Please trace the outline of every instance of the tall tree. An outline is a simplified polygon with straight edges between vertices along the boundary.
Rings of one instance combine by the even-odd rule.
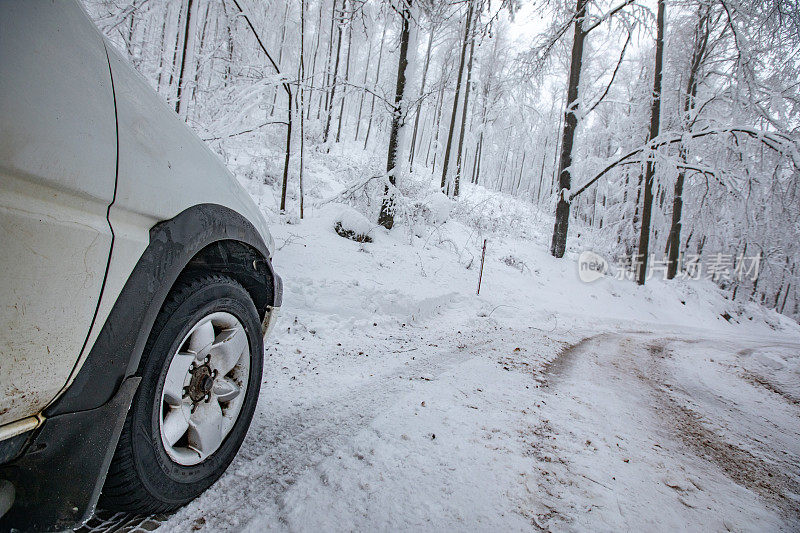
[[[570,206],[568,194],[571,186],[571,168],[573,156],[574,139],[578,124],[579,90],[584,48],[584,42],[588,34],[604,22],[609,20],[627,6],[631,4],[634,0],[625,0],[595,20],[590,26],[586,27],[587,9],[588,0],[577,0],[574,16],[574,30],[568,82],[566,107],[563,119],[563,131],[560,149],[560,156],[558,169],[558,184],[559,188],[556,208],[554,229],[551,245],[551,253],[554,257],[561,258],[565,254],[569,222]],[[552,39],[547,49],[552,48],[552,44],[556,41]]]
[[[464,90],[464,100],[462,112],[457,153],[456,158],[456,172],[454,178],[453,196],[458,196],[459,192],[462,168],[462,160],[465,131],[471,85],[475,38],[473,29],[473,33],[470,37],[470,45],[469,58],[467,68],[467,75]]]
[[[368,41],[368,50],[364,70],[362,83],[362,87],[366,87],[373,45],[373,40],[369,34],[367,33],[365,28],[365,35]],[[354,136],[354,141],[358,141],[359,132],[361,123],[364,100],[366,91],[362,90],[360,96]]]
[[[331,83],[331,71],[334,36],[334,27],[336,23],[336,0],[331,0],[331,21],[329,34],[327,58],[325,72],[324,83],[325,87],[324,96],[324,106],[327,112],[329,106],[330,93]],[[319,119],[322,106],[323,98],[320,94],[319,106],[317,112],[316,118]]]
[[[277,63],[279,67],[283,68],[283,58],[286,39],[287,20],[289,13],[290,2],[286,1],[284,10],[279,49]],[[273,117],[277,98],[278,91],[276,87],[273,95],[273,99],[269,115]]]
[[[440,188],[447,193],[447,175],[452,146],[453,136],[457,115],[458,106],[460,98],[461,84],[467,47],[468,46],[473,9],[473,0],[467,0],[467,14],[465,24],[464,36],[461,49],[459,65],[456,81],[456,85],[452,111],[446,146],[444,154],[442,175]]]
[[[298,115],[300,123],[299,126],[300,142],[299,177],[300,204],[299,209],[300,218],[303,219],[304,215],[304,166],[305,144],[304,117],[305,95],[305,61],[304,57],[305,49],[305,34],[306,0],[301,0],[300,13],[300,47],[298,71],[298,84],[297,91],[299,99],[299,109]]]
[[[329,134],[335,96],[338,83],[338,75],[341,52],[342,30],[342,25],[343,21],[337,19],[337,40],[334,64],[334,68],[331,80],[330,98],[326,112],[326,119],[323,137],[323,143],[327,143]],[[344,18],[346,0],[342,0],[341,7],[341,17]]]
[[[197,3],[193,0],[187,0],[186,9],[186,16],[183,31],[183,43],[178,81],[177,91],[176,112],[185,120],[187,116],[188,104],[186,81],[192,77],[187,70],[187,65],[193,65],[196,17]]]
[[[472,179],[475,184],[479,184],[480,174],[483,155],[484,137],[488,122],[488,114],[490,94],[493,80],[495,59],[497,58],[499,42],[500,42],[499,36],[494,36],[492,50],[483,80],[481,110],[481,121],[479,129],[479,135],[476,150],[475,160]]]
[[[288,82],[284,81],[282,84],[287,95],[287,124],[286,143],[283,173],[280,209],[281,213],[285,213],[286,201],[286,196],[288,185],[288,177],[291,154],[292,122],[293,111],[292,110],[293,101],[291,89]],[[258,43],[259,47],[279,76],[282,75],[279,65],[274,60],[267,50],[249,15],[243,10],[238,0],[232,0],[240,14],[243,17]]]
[[[405,99],[409,45],[411,29],[410,25],[414,22],[412,18],[412,0],[402,0],[401,12],[402,22],[400,38],[400,50],[396,80],[394,104],[392,111],[392,121],[388,146],[387,165],[387,172],[389,183],[385,187],[378,223],[388,229],[393,228],[395,204],[393,188],[396,184],[397,172],[400,167],[398,160],[398,150],[401,132],[406,118],[407,106]]]
[[[569,221],[570,205],[565,193],[570,190],[573,143],[578,122],[577,114],[580,78],[586,32],[583,27],[586,11],[587,0],[577,0],[575,15],[574,29],[569,76],[568,81],[567,97],[561,146],[561,154],[558,175],[559,190],[556,208],[554,231],[551,246],[551,253],[554,257],[561,258],[565,252]]]
[[[382,59],[385,39],[388,23],[384,24],[376,67],[375,76],[373,87],[376,89],[379,83],[382,63]],[[374,90],[371,95],[370,112],[369,110],[367,129],[364,141],[364,148],[366,151],[373,122],[375,99]]]
[[[637,282],[640,286],[645,284],[647,269],[653,198],[653,182],[655,170],[655,163],[653,153],[647,159],[645,176],[641,231],[639,241]],[[657,29],[654,75],[651,110],[649,141],[654,139],[659,135],[661,103],[663,57],[664,47],[665,0],[658,0]]]
[[[422,76],[419,95],[415,117],[409,155],[409,162],[413,165],[414,158],[416,150],[416,142],[424,95],[427,77],[430,61],[433,41],[436,24],[434,20],[429,20],[430,26],[424,64],[422,72]]]
[[[322,31],[322,17],[324,2],[323,0],[319,0],[318,20],[316,29],[315,30],[315,42],[311,65],[311,71],[308,100],[309,102],[307,114],[307,119],[311,119],[311,110],[313,106],[310,104],[313,98],[316,69],[316,65]],[[320,101],[322,98],[320,95]]]
[[[683,111],[682,124],[685,130],[690,127],[691,113],[694,108],[697,91],[699,73],[707,48],[710,30],[709,18],[710,10],[706,3],[698,7],[697,25],[695,29],[693,47],[683,104]],[[679,264],[681,224],[683,201],[683,193],[686,171],[685,166],[679,169],[674,188],[674,193],[671,226],[668,241],[668,264],[667,279],[673,279],[677,273]],[[686,147],[680,146],[680,157],[682,162],[686,163],[687,151]]]
[[[346,85],[349,81],[349,77],[352,45],[352,20],[348,28],[347,50],[345,74],[344,81]],[[345,111],[345,99],[346,93],[343,91],[341,98],[336,137],[336,143],[340,142],[342,127]]]

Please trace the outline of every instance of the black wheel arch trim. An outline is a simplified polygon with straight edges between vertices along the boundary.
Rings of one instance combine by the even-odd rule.
[[[254,265],[266,279],[266,284],[272,291],[265,301],[272,307],[280,307],[282,300],[282,281],[272,268],[269,251],[257,230],[246,218],[231,209],[215,204],[199,204],[185,210],[173,218],[154,225],[150,230],[150,242],[127,280],[88,355],[72,383],[61,397],[44,411],[46,417],[64,413],[96,408],[109,401],[124,379],[135,373],[151,328],[159,311],[176,280],[195,256],[207,246],[220,241],[237,241],[256,250],[264,259],[263,264]],[[266,309],[258,309],[262,319]]]

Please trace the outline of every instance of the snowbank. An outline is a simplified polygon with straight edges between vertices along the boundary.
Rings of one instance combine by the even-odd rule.
[[[337,216],[335,217],[333,226],[336,233],[343,237],[359,242],[372,242],[374,238],[370,235],[376,226],[368,221],[366,217],[354,209],[348,206],[342,206]]]

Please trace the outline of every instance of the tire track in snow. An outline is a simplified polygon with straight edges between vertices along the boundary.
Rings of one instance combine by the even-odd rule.
[[[282,495],[300,477],[349,442],[350,438],[392,405],[400,397],[411,389],[415,377],[426,376],[435,378],[450,369],[453,365],[464,362],[478,355],[477,351],[493,340],[475,340],[479,335],[475,332],[470,334],[474,341],[453,349],[431,348],[432,353],[415,359],[391,372],[362,384],[341,396],[308,403],[272,420],[265,410],[269,405],[267,401],[258,411],[239,456],[253,457],[247,461],[237,460],[223,477],[204,494],[171,517],[163,525],[167,528],[185,529],[189,522],[199,529],[217,530],[242,527],[259,515],[269,514],[268,510],[272,507],[284,525]]]
[[[797,500],[788,495],[800,495],[800,484],[796,475],[788,475],[794,465],[781,460],[776,453],[769,461],[730,441],[715,428],[718,424],[680,399],[676,392],[689,399],[693,395],[683,387],[679,380],[672,379],[663,362],[670,358],[669,344],[676,341],[685,342],[678,339],[665,339],[647,344],[650,359],[646,361],[646,369],[637,368],[637,377],[652,388],[654,398],[660,407],[669,414],[664,420],[669,420],[675,436],[691,448],[698,457],[702,457],[714,464],[732,481],[756,493],[766,501],[778,507],[789,521],[800,524],[800,510],[797,506]],[[793,403],[790,398],[779,395],[783,400]],[[729,409],[740,411],[737,407],[730,405]],[[716,401],[723,402],[723,398],[715,398]],[[746,373],[739,376],[745,380]],[[671,383],[665,388],[664,383]]]
[[[726,478],[764,498],[767,508],[781,510],[784,517],[783,528],[795,528],[798,523],[796,500],[793,508],[790,494],[800,492],[797,481],[785,473],[793,467],[784,461],[771,464],[736,445],[714,430],[713,421],[682,404],[681,398],[702,398],[708,410],[707,398],[715,395],[700,382],[691,393],[683,390],[664,362],[670,357],[669,344],[675,342],[709,342],[643,332],[597,334],[567,348],[549,365],[543,401],[553,406],[531,430],[536,438],[530,444],[534,454],[541,462],[542,474],[537,478],[539,498],[532,501],[528,512],[535,527],[545,530],[583,528],[587,511],[600,510],[593,527],[605,528],[658,527],[660,519],[643,514],[641,503],[620,482],[630,472],[635,474],[626,483],[647,483],[655,495],[664,492],[657,486],[662,484],[674,490],[678,502],[686,507],[682,520],[718,519],[725,528],[738,519],[747,524],[747,520],[762,513],[761,504],[743,500],[733,503],[734,494],[748,494],[724,487]],[[658,459],[637,474],[626,464],[652,460],[642,446],[652,446]],[[753,507],[753,513],[729,517],[718,508],[727,505]],[[592,397],[596,392],[627,399],[616,412],[610,402]],[[717,504],[716,513],[699,512],[709,504]],[[670,465],[663,480],[664,463]],[[594,484],[577,483],[579,477]],[[615,418],[627,420],[622,424],[613,422]],[[699,514],[688,513],[695,508]]]

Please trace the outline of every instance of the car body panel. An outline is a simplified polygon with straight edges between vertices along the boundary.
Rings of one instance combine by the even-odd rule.
[[[112,237],[106,214],[115,192],[116,142],[114,101],[104,41],[87,17],[70,2],[34,2],[11,0],[0,3],[0,227],[0,271],[0,426],[37,413],[55,397],[73,371],[92,324],[102,288]]]
[[[149,241],[149,229],[159,221],[171,219],[189,207],[211,201],[245,215],[258,231],[270,252],[274,249],[274,243],[266,222],[255,203],[217,156],[186,125],[151,88],[146,81],[108,44],[108,50],[114,83],[119,124],[119,164],[117,194],[109,213],[109,219],[115,233],[115,244],[110,262],[108,278],[98,313],[98,324],[103,324],[115,300]],[[89,339],[89,347],[95,341],[98,331],[93,331]]]
[[[249,195],[241,186],[219,158],[178,116],[118,52],[107,42],[107,51],[113,80],[118,124],[119,152],[116,196],[108,214],[115,238],[102,298],[97,313],[96,325],[89,334],[87,346],[66,386],[71,383],[97,337],[126,281],[149,242],[149,229],[160,221],[171,219],[189,207],[211,201],[244,215],[257,230],[271,254],[274,247],[274,242],[262,214]]]

